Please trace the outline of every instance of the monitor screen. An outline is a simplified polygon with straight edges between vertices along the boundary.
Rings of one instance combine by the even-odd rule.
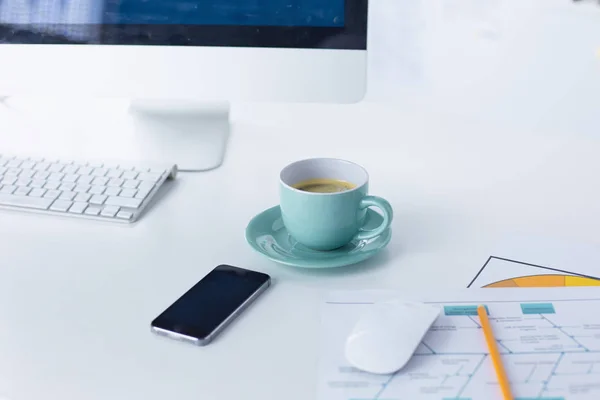
[[[81,43],[131,45],[212,46],[343,48],[366,48],[366,32],[367,0],[0,0],[0,43]]]
[[[159,0],[108,0],[105,5],[105,9],[101,14],[104,23],[133,24],[175,24],[198,25],[233,25],[278,26],[344,26],[344,0],[211,0],[181,1]],[[66,0],[76,2],[82,0]]]

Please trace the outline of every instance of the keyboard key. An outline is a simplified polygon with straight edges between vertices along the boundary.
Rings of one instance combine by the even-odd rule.
[[[16,191],[12,194],[17,195],[21,195],[25,196],[29,194],[29,193],[32,189],[28,187],[18,187]]]
[[[35,171],[31,169],[22,169],[20,175],[19,173],[20,178],[32,178],[36,171]]]
[[[8,194],[0,193],[0,205],[13,206],[30,208],[39,209],[46,209],[52,204],[53,200],[33,197],[27,196],[16,196]]]
[[[136,195],[137,191],[136,189],[123,189],[120,194],[120,196],[125,197],[133,197]]]
[[[142,203],[142,200],[133,198],[119,197],[121,196],[111,197],[113,196],[106,198],[105,205],[113,205],[121,207],[134,208],[139,208]]]
[[[54,201],[54,203],[50,206],[50,210],[57,211],[66,212],[70,208],[73,203],[72,201],[60,200],[61,199]]]
[[[46,189],[36,188],[35,188],[31,190],[29,194],[29,197],[42,197],[46,191]]]
[[[136,189],[139,185],[141,182],[137,180],[126,180],[121,187],[126,188]]]
[[[89,207],[85,209],[84,213],[87,215],[97,216],[100,213],[101,209],[100,207],[94,206],[89,206]]]
[[[65,165],[63,164],[58,163],[54,163],[49,166],[48,171],[52,173],[56,173],[60,172],[64,169]]]
[[[72,174],[68,174],[63,177],[62,182],[71,183],[73,183],[77,181],[79,177],[79,175]]]
[[[91,204],[102,205],[105,201],[107,198],[107,196],[103,195],[93,195],[89,201]]]
[[[1,182],[2,185],[10,185],[14,184],[17,180],[18,179],[16,176],[12,175],[5,175]]]
[[[133,171],[126,171],[122,174],[121,178],[130,180],[135,179],[138,175],[138,173]]]
[[[103,168],[95,168],[91,173],[91,175],[98,177],[104,177],[108,171],[107,169]]]
[[[94,185],[98,185],[105,186],[109,180],[108,178],[102,177],[96,177],[91,183]]]
[[[32,168],[35,170],[40,171],[44,171],[48,168],[50,164],[47,162],[39,162]]]
[[[85,184],[89,185],[94,179],[94,177],[89,175],[80,175],[77,181],[77,183],[81,184]]]
[[[59,197],[59,199],[64,200],[73,200],[77,195],[77,193],[70,191],[63,191]]]
[[[76,185],[73,183],[68,182],[66,183],[62,183],[59,187],[58,189],[62,191],[71,191]]]
[[[9,158],[1,157],[0,158],[0,167],[4,167],[10,160]]]
[[[106,177],[111,178],[120,178],[124,171],[120,169],[111,169],[107,172]]]
[[[20,166],[22,164],[23,160],[17,159],[11,159],[5,166],[8,168],[16,168]]]
[[[88,204],[84,202],[74,202],[72,206],[69,208],[68,212],[71,213],[80,214],[84,212],[84,211],[88,206]]]
[[[120,207],[116,206],[107,206],[101,211],[101,215],[109,217],[114,217],[120,209]]]
[[[33,177],[35,179],[47,179],[50,174],[49,172],[45,171],[37,171]]]
[[[93,170],[93,168],[86,166],[85,166],[78,169],[77,174],[82,175],[89,175]]]
[[[151,182],[145,181],[144,181],[138,186],[138,190],[141,190],[150,189],[154,188],[155,184]]]
[[[44,180],[38,179],[34,179],[29,185],[30,187],[35,188],[42,188],[46,183],[46,181]]]
[[[139,190],[138,192],[135,196],[135,198],[142,199],[146,198],[152,190],[153,189],[141,189],[143,190]]]
[[[11,185],[5,185],[0,189],[0,193],[7,194],[12,194],[17,188],[17,186]]]
[[[53,172],[55,173],[51,173],[47,179],[49,180],[53,180],[60,181],[64,178],[65,174],[63,173],[57,172]]]
[[[19,175],[22,171],[22,169],[18,168],[8,168],[6,172],[6,174],[15,175],[15,176],[19,176]]]
[[[5,167],[0,167],[0,175],[2,175],[8,171],[9,170]]]
[[[93,194],[103,194],[106,188],[105,186],[94,185],[89,189],[88,193]]]
[[[107,187],[104,193],[105,195],[110,196],[116,196],[120,194],[121,190],[121,188],[117,187]]]
[[[119,187],[123,185],[124,181],[123,179],[115,178],[113,178],[108,181],[107,185],[113,187]]]
[[[43,187],[43,188],[47,189],[54,190],[58,189],[61,184],[60,181],[47,181]]]
[[[57,199],[60,196],[61,192],[57,190],[47,190],[45,194],[42,196],[45,198]]]
[[[133,213],[128,211],[119,211],[116,216],[117,218],[122,219],[129,220],[133,217]]]
[[[16,185],[19,186],[27,186],[31,183],[31,179],[27,178],[20,178],[16,181]]]
[[[87,202],[91,197],[91,195],[86,193],[78,193],[74,200],[78,202]]]
[[[30,169],[34,167],[36,163],[35,161],[29,160],[24,160],[20,166],[21,169]]]
[[[76,186],[75,187],[73,190],[75,192],[82,193],[86,193],[91,187],[90,185],[84,184],[80,184]]]
[[[79,168],[79,166],[75,165],[68,165],[64,168],[63,168],[62,172],[68,175],[71,175],[76,174]]]

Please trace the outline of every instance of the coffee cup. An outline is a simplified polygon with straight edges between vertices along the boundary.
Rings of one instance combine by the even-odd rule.
[[[369,175],[363,167],[352,162],[333,158],[314,158],[295,162],[285,167],[280,174],[280,206],[285,227],[291,236],[302,245],[314,250],[327,251],[340,248],[355,240],[365,240],[374,238],[380,235],[390,227],[393,217],[392,206],[383,198],[368,195]],[[378,228],[371,230],[363,230],[368,207],[380,208],[384,220]]]

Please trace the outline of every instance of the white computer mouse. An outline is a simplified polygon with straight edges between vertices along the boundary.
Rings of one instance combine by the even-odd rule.
[[[394,373],[403,368],[408,362],[433,323],[440,314],[440,308],[421,303],[397,301],[388,301],[369,306],[368,310],[359,320],[347,339],[345,347],[345,354],[348,361],[351,365],[361,370],[376,374],[389,374]]]

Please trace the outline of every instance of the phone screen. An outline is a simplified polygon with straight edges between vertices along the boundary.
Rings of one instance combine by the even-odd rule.
[[[226,265],[220,265],[213,270],[168,308],[152,322],[152,326],[161,329],[200,339],[206,338],[247,300],[270,280],[269,275]]]

